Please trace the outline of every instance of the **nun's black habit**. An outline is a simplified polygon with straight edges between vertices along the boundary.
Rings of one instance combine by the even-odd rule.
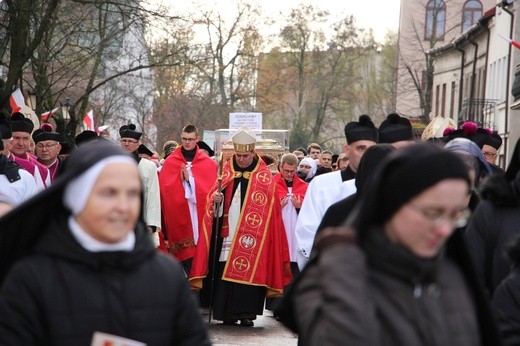
[[[453,337],[452,343],[463,344],[501,345],[500,338],[494,320],[475,275],[461,233],[455,230],[442,250],[434,258],[419,258],[402,246],[389,241],[383,230],[384,223],[403,205],[413,197],[444,179],[462,179],[469,181],[466,168],[460,159],[453,154],[424,143],[411,145],[389,154],[366,185],[362,197],[347,220],[344,227],[324,229],[316,240],[314,249],[310,259],[300,276],[296,279],[277,312],[281,320],[286,326],[299,333],[301,345],[312,345],[318,337],[323,344],[333,340],[355,345],[404,345],[421,344],[436,345]],[[441,288],[441,295],[429,290],[433,285]]]
[[[71,233],[68,221],[71,213],[62,202],[66,186],[99,161],[108,157],[126,155],[118,148],[107,142],[91,142],[73,151],[66,162],[64,172],[56,180],[54,184],[0,219],[0,339],[8,345],[86,345],[91,343],[94,332],[98,331],[132,339],[151,345],[210,345],[207,329],[179,264],[171,258],[156,251],[151,244],[143,222],[139,220],[135,228],[135,245],[127,251],[107,251],[91,252],[84,248]]]

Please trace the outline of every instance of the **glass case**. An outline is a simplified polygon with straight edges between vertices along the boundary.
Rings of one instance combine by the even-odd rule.
[[[277,170],[277,164],[282,155],[289,152],[289,130],[276,130],[265,129],[261,130],[250,130],[256,134],[257,139],[255,149],[258,155],[264,159],[273,172]],[[218,158],[221,152],[225,161],[234,154],[234,148],[231,138],[239,129],[219,129],[215,131],[215,154]]]

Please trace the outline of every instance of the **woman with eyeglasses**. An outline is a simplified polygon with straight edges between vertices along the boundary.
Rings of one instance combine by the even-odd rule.
[[[456,228],[464,226],[469,217],[467,203],[470,186],[467,168],[457,155],[426,143],[409,145],[389,154],[368,181],[362,197],[343,227],[324,229],[317,237],[311,259],[287,296],[279,312],[282,321],[299,333],[300,345],[500,345],[500,339],[486,300],[475,278],[461,234]]]

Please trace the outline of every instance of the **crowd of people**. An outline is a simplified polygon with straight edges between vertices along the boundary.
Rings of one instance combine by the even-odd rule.
[[[256,132],[246,127],[232,131],[233,154],[226,158],[202,141],[197,126],[187,123],[176,140],[165,141],[161,156],[142,143],[142,134],[133,123],[121,125],[117,142],[110,138],[107,126],[77,134],[74,147],[65,144],[63,136],[47,123],[38,128],[22,114],[16,113],[9,119],[0,120],[0,345],[88,345],[100,333],[110,341],[120,337],[152,345],[210,345],[208,331],[201,312],[206,308],[210,317],[228,326],[254,327],[256,318],[268,308],[282,324],[298,333],[300,345],[485,345],[516,344],[520,338],[520,304],[517,297],[520,234],[516,231],[520,198],[520,143],[505,171],[497,165],[502,139],[496,133],[467,121],[458,129],[447,127],[439,137],[416,139],[409,120],[392,112],[378,127],[367,114],[344,125],[345,142],[339,154],[314,142],[286,153],[268,163],[256,149]]]

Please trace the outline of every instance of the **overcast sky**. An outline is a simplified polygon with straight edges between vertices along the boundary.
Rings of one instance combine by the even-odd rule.
[[[299,4],[311,4],[323,10],[327,10],[332,14],[336,14],[341,17],[351,14],[355,17],[357,26],[363,28],[373,28],[376,40],[382,41],[388,30],[397,31],[399,22],[399,14],[400,0],[323,0],[319,1],[313,0],[257,0],[262,9],[269,17],[276,18],[280,12],[286,15]],[[235,8],[236,0],[163,0],[163,2],[179,10],[184,10],[196,3],[202,3],[207,6],[213,4],[222,13],[229,9]]]

